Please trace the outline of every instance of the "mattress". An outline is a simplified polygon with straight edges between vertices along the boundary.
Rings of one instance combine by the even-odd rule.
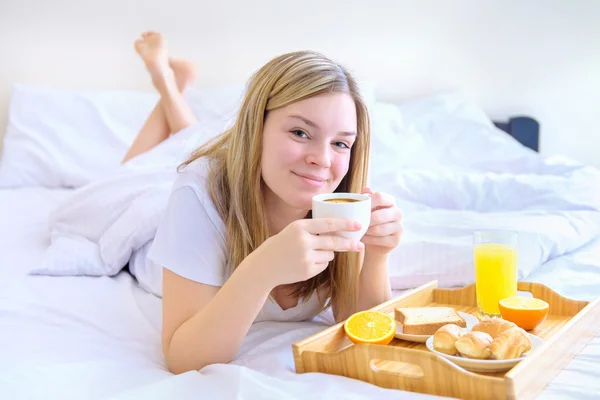
[[[0,342],[3,346],[0,362],[0,392],[4,398],[118,399],[155,398],[308,398],[433,398],[420,394],[388,390],[347,378],[323,374],[295,374],[291,344],[325,328],[330,320],[327,314],[317,321],[296,323],[263,322],[253,325],[233,363],[212,365],[198,371],[175,376],[166,371],[160,347],[161,300],[141,288],[128,273],[122,272],[113,277],[58,277],[26,275],[25,271],[41,259],[48,244],[47,216],[54,205],[68,194],[67,190],[35,189],[0,190],[0,272],[2,277],[0,290]],[[564,295],[580,299],[590,299],[600,294],[600,237],[577,250],[548,262],[527,279],[545,283]],[[543,391],[538,399],[593,399],[600,393],[600,337],[596,337]]]

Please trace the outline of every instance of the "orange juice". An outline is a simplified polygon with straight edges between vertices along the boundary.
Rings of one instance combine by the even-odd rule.
[[[479,312],[485,314],[499,316],[500,312],[498,304],[500,300],[517,295],[517,250],[513,247],[504,244],[494,243],[477,244],[474,248],[474,254],[476,285],[477,301]]]

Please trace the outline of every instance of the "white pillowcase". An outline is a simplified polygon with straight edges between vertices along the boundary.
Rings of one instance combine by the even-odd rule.
[[[497,128],[479,105],[468,94],[461,92],[449,92],[424,97],[396,104],[384,103],[377,103],[372,111],[372,174],[385,174],[406,167],[436,169],[443,170],[448,167],[474,171],[507,172],[536,172],[541,163],[539,155],[532,150],[525,147],[505,132]]]
[[[31,186],[41,186],[49,188],[77,188],[105,175],[118,166],[121,160],[159,98],[155,93],[116,90],[96,91],[73,91],[17,84],[13,89],[10,105],[8,123],[0,165],[0,188],[9,188]],[[215,135],[221,132],[233,118],[244,91],[244,85],[233,85],[187,90],[185,96],[204,129]]]

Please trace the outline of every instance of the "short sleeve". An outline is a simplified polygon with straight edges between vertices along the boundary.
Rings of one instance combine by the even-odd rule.
[[[215,225],[214,216],[215,210],[207,210],[205,204],[199,197],[196,191],[191,186],[181,186],[174,189],[170,196],[167,207],[159,225],[154,241],[148,255],[149,259],[178,275],[191,280],[213,286],[222,286],[226,279],[226,259],[224,233]]]

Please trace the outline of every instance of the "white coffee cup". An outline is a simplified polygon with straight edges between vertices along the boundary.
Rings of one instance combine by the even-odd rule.
[[[349,238],[357,242],[361,239],[369,227],[371,215],[371,196],[368,194],[344,193],[327,193],[313,196],[312,201],[312,218],[340,218],[349,219],[357,221],[362,225],[360,231],[347,231],[337,232],[338,235]],[[334,200],[341,200],[335,203]]]

